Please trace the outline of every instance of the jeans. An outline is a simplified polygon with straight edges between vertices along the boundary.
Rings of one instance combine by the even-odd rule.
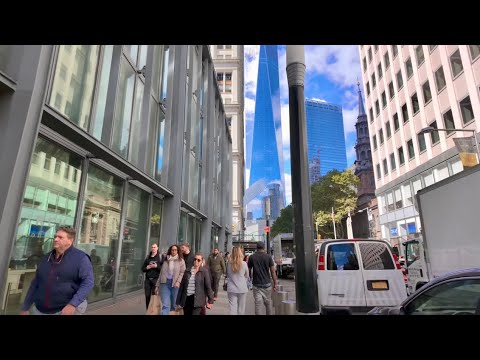
[[[272,288],[271,286],[266,288],[261,288],[254,285],[253,288],[253,293],[255,304],[255,315],[260,315],[261,311],[262,301],[266,308],[266,315],[272,315],[272,311],[271,296]]]
[[[177,295],[180,288],[173,288],[172,284],[173,280],[171,279],[167,279],[167,282],[163,284],[160,284],[160,294],[162,305],[162,310],[161,315],[168,315],[170,311],[175,311]]]

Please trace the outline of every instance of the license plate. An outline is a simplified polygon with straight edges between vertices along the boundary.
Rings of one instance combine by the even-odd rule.
[[[388,286],[387,281],[373,281],[372,284],[372,288],[375,289],[388,289]]]

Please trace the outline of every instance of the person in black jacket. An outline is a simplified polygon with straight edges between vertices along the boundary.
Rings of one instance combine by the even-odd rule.
[[[194,264],[190,271],[186,271],[187,276],[184,276],[178,294],[176,303],[178,308],[183,308],[184,312],[184,315],[200,315],[202,310],[205,306],[210,310],[213,306],[213,291],[211,285],[211,280],[208,271],[201,266],[203,259],[203,255],[200,253],[196,253],[194,257]],[[207,301],[207,296],[208,298],[208,304]]]
[[[145,282],[144,289],[145,287],[146,308],[148,309],[149,304],[151,296],[154,293],[157,280],[159,276],[162,263],[160,256],[158,252],[158,246],[155,242],[151,247],[151,251],[145,260],[142,267],[142,271],[145,272]]]

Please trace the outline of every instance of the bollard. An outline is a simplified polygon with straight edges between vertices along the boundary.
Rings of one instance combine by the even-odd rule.
[[[276,311],[275,314],[278,315],[282,315],[282,309],[281,305],[283,301],[286,301],[288,297],[288,293],[285,291],[277,291],[276,294],[276,308],[275,306]]]
[[[284,291],[287,289],[284,289],[284,285],[277,285],[277,291]]]
[[[296,313],[296,301],[292,300],[283,300],[281,304],[281,311],[282,315],[295,315]]]

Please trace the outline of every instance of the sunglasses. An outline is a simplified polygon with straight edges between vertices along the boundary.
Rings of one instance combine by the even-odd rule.
[[[202,259],[196,258],[195,258],[194,261],[200,261],[201,263]]]

